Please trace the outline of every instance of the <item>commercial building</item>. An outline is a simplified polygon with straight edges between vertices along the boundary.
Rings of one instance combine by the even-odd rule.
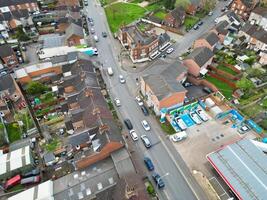
[[[261,148],[261,146],[266,144],[261,143],[261,145],[256,145],[255,141],[247,139],[243,139],[235,143],[228,145],[218,150],[207,155],[207,158],[210,163],[230,188],[240,200],[261,199],[266,199],[267,189],[267,175],[266,171],[267,167],[267,157]]]

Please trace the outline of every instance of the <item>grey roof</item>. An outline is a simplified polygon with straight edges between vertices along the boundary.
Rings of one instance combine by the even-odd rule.
[[[64,45],[64,40],[65,36],[63,35],[53,34],[49,34],[47,35],[43,35],[41,40],[43,40],[43,48],[46,48],[59,47]]]
[[[267,8],[265,7],[259,7],[255,8],[252,12],[262,16],[263,17],[267,18]]]
[[[254,5],[255,0],[241,0],[242,3],[246,6],[250,8],[251,7]]]
[[[215,55],[213,53],[209,48],[205,47],[200,47],[195,49],[185,58],[188,59],[192,59],[197,63],[199,67],[202,67],[206,62],[207,64],[207,61]]]
[[[76,133],[68,137],[68,143],[72,145],[73,147],[79,145],[87,143],[90,143],[91,141],[91,140],[90,136],[94,134],[97,134],[99,129],[98,127],[94,127],[96,128],[92,128],[88,130],[83,131],[79,133]]]
[[[210,32],[206,33],[199,38],[201,38],[205,39],[211,46],[215,45],[219,40],[219,37],[213,32]]]
[[[110,157],[86,168],[82,171],[76,171],[72,173],[62,177],[54,181],[54,200],[71,199],[79,199],[79,195],[82,195],[84,200],[85,199],[101,199],[98,195],[104,195],[103,199],[108,196],[112,197],[112,192],[117,183],[119,179],[116,169],[113,162]]]
[[[66,30],[65,39],[66,41],[70,36],[75,35],[79,36],[83,38],[84,36],[83,32],[83,28],[82,27],[77,25],[78,24],[72,23],[71,23]]]
[[[230,10],[226,12],[226,14],[230,21],[233,22],[235,20],[239,22],[241,22],[239,16],[238,18],[238,14],[237,16],[236,13],[234,11]]]
[[[164,33],[160,34],[158,38],[159,38],[159,46],[164,45],[162,44],[166,44],[165,43],[170,41],[170,37],[167,33]]]
[[[171,14],[174,19],[175,17],[175,20],[180,21],[181,21],[181,18],[183,18],[185,14],[185,10],[181,7],[176,7],[175,9],[170,12],[170,14]]]
[[[217,25],[213,28],[220,34],[226,35],[228,33],[228,29],[227,28],[229,24],[227,21],[222,21],[217,24],[215,24]]]
[[[8,90],[10,94],[14,93],[16,89],[14,81],[11,75],[9,74],[5,74],[7,75],[1,75],[0,78],[0,94],[2,90],[3,91]]]
[[[206,156],[209,161],[220,175],[225,179],[227,183],[234,191],[239,198],[240,199],[266,199],[267,187],[267,158],[265,154],[259,149],[255,145],[252,141],[247,139],[243,139],[233,144],[229,145],[224,148],[210,154]]]
[[[0,46],[0,57],[3,58],[10,56],[14,53],[14,52],[10,45],[8,44],[4,44]]]
[[[55,160],[55,156],[52,152],[48,152],[50,153],[47,153],[43,155],[43,160],[44,158],[45,163],[47,163],[51,162]]]
[[[37,3],[37,0],[0,0],[0,7],[15,5],[17,5],[27,3]]]
[[[152,35],[149,35],[140,31],[137,27],[138,26],[132,25],[134,26],[128,26],[124,27],[121,29],[123,32],[127,32],[134,41],[135,43],[136,44],[140,42],[143,45],[147,45],[151,43],[157,39],[157,37]]]
[[[266,44],[267,44],[267,31],[262,28],[261,26],[253,25],[252,25],[248,22],[241,28],[241,32],[242,31],[254,38],[255,38],[260,41]]]

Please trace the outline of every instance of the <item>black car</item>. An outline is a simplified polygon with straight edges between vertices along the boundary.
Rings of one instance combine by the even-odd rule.
[[[148,116],[149,114],[149,112],[147,108],[143,105],[142,104],[141,109],[142,111],[145,116]]]
[[[40,174],[40,170],[38,169],[33,169],[33,170],[27,173],[21,175],[24,177],[28,177],[35,176]]]
[[[212,90],[210,88],[206,87],[205,86],[202,90],[208,94],[211,94],[212,92]]]
[[[106,32],[102,32],[102,37],[105,37],[103,38],[107,37],[107,33]]]
[[[155,173],[153,173],[152,176],[158,188],[164,188],[165,186],[165,184],[159,174]]]
[[[130,120],[129,119],[125,119],[124,122],[126,126],[129,130],[132,130],[133,128],[133,126]]]
[[[93,19],[90,17],[88,17],[88,21],[91,22],[93,22]]]
[[[203,21],[199,21],[198,24],[200,27],[203,23]]]

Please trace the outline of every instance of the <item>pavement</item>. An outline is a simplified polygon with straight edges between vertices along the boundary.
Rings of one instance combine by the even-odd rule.
[[[92,58],[101,63],[101,69],[110,93],[113,98],[117,96],[120,100],[122,105],[118,110],[118,113],[121,119],[130,118],[136,132],[140,137],[143,133],[149,137],[153,144],[151,149],[146,149],[140,140],[134,143],[135,147],[135,153],[139,155],[140,161],[145,155],[151,158],[155,166],[155,171],[159,173],[162,176],[166,186],[164,190],[157,190],[160,199],[181,200],[207,199],[207,198],[204,192],[195,180],[179,153],[175,149],[170,141],[166,137],[154,116],[145,117],[142,113],[141,110],[135,101],[133,96],[137,95],[139,86],[136,81],[136,78],[140,76],[143,72],[139,70],[137,73],[131,72],[131,73],[126,70],[122,70],[121,64],[119,60],[119,54],[122,47],[118,45],[118,41],[114,40],[109,30],[104,11],[100,4],[94,0],[88,2],[89,5],[84,9],[86,14],[94,19],[96,34],[99,36],[100,40],[96,45],[99,52],[98,58]],[[164,65],[175,61],[177,56],[191,46],[192,42],[212,26],[211,22],[219,15],[219,9],[217,9],[212,17],[208,18],[206,24],[206,19],[202,19],[204,23],[198,31],[191,31],[179,42],[175,43],[176,51],[165,59],[164,60],[160,59],[157,62]],[[141,125],[141,119],[146,119],[151,126],[151,130],[146,132]],[[118,75],[121,74],[126,78],[126,84],[120,84],[118,80]],[[107,75],[107,67],[112,67],[115,74],[111,77]],[[101,38],[101,32],[104,31],[108,33],[108,38]],[[153,69],[154,61],[148,68],[149,69]],[[219,2],[220,7],[223,2]]]

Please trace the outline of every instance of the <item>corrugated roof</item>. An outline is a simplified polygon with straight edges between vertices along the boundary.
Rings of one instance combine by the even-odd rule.
[[[236,194],[240,199],[266,199],[267,189],[267,156],[259,149],[253,144],[251,140],[243,139],[233,144],[229,145],[224,148],[212,153],[206,157],[216,170],[222,177],[225,181]]]

